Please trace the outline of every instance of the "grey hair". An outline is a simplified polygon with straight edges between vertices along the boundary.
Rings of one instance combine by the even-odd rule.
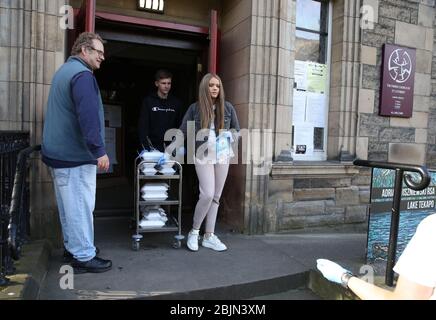
[[[92,47],[93,45],[93,40],[97,40],[101,42],[102,43],[104,43],[103,39],[97,34],[95,33],[88,32],[84,32],[79,35],[75,41],[71,51],[71,55],[78,55],[82,52],[82,47]]]

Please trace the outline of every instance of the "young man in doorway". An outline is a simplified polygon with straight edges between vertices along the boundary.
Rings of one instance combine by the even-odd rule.
[[[150,147],[147,136],[154,147],[160,151],[163,152],[165,148],[165,144],[164,137],[167,130],[179,127],[182,116],[182,105],[179,99],[170,94],[172,83],[172,74],[168,70],[160,69],[155,73],[155,84],[157,91],[145,97],[143,101],[138,124],[138,131],[140,143],[145,147]]]

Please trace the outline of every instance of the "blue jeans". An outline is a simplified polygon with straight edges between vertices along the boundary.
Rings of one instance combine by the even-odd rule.
[[[87,261],[92,259],[95,255],[93,217],[93,213],[95,206],[96,182],[96,165],[82,165],[82,166],[70,168],[50,168],[54,186],[64,241],[65,248],[79,261]]]

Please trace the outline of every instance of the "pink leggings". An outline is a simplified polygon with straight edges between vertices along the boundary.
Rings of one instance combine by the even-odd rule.
[[[198,230],[206,216],[206,223],[205,232],[210,234],[214,232],[217,215],[219,204],[219,202],[229,169],[229,164],[197,164],[196,162],[195,167],[199,182],[200,196],[195,208],[193,223],[193,228]]]

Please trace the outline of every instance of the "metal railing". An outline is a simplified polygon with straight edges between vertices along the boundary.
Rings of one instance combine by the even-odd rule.
[[[0,223],[0,286],[7,285],[9,281],[6,276],[14,273],[15,269],[13,265],[13,260],[19,260],[21,252],[21,246],[28,240],[29,234],[29,185],[27,179],[28,168],[27,163],[28,156],[34,151],[39,150],[41,146],[29,147],[29,133],[25,132],[16,132],[2,131],[0,134]]]
[[[386,285],[393,286],[394,276],[393,268],[396,260],[396,255],[400,216],[400,206],[402,190],[402,184],[403,178],[406,185],[411,189],[416,191],[424,189],[429,186],[431,179],[430,175],[426,167],[424,166],[396,163],[369,161],[356,159],[353,163],[354,165],[374,168],[378,168],[395,170],[395,178],[393,200],[391,215],[391,219],[389,239],[389,243],[387,261],[385,280]],[[420,176],[420,181],[415,181],[410,174],[405,174],[405,172],[417,172]]]

